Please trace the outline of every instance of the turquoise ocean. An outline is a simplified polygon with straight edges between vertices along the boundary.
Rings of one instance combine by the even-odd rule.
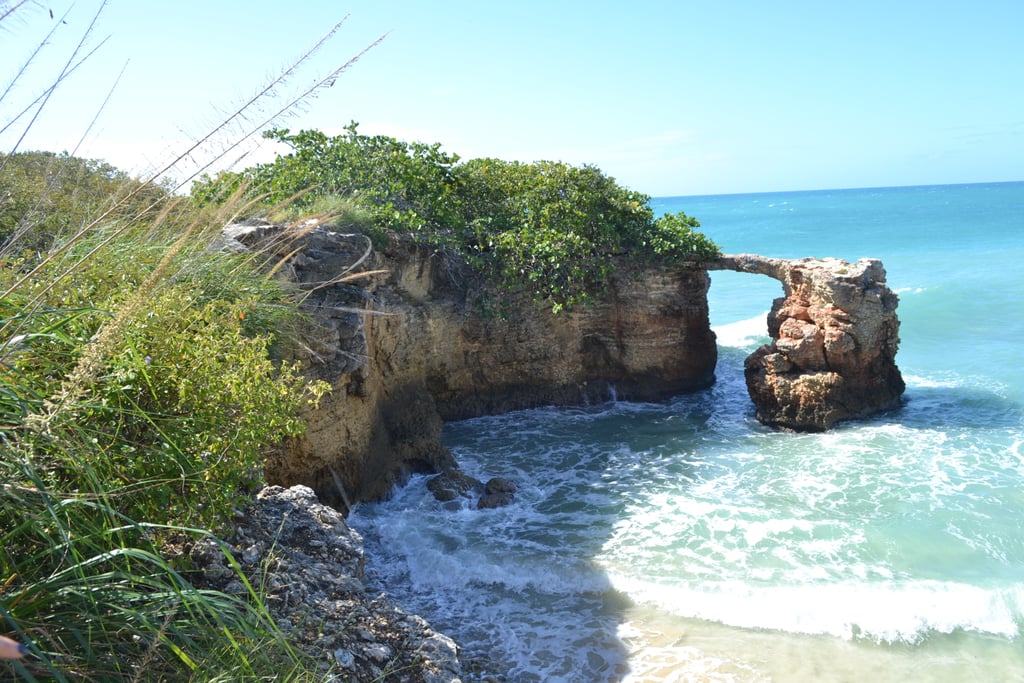
[[[766,313],[782,286],[760,275],[711,272],[710,310],[719,345],[717,383],[708,390],[656,403],[615,402],[572,408],[544,408],[447,424],[444,437],[465,471],[479,478],[509,477],[521,485],[515,504],[499,510],[445,509],[425,490],[426,477],[415,477],[387,502],[357,505],[349,521],[366,539],[368,581],[463,644],[463,657],[481,663],[464,680],[481,680],[489,670],[509,681],[958,682],[1024,682],[1024,182],[715,196],[659,198],[652,202],[657,213],[685,210],[725,252],[787,257],[881,258],[900,301],[901,343],[897,361],[908,385],[904,404],[894,411],[819,434],[777,433],[757,423],[742,379],[742,358],[766,340]]]

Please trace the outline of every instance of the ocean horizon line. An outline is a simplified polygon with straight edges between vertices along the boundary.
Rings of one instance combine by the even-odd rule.
[[[1024,183],[1024,179],[1016,180],[987,181],[898,185],[888,185],[807,189],[781,190],[764,190],[745,192],[732,192],[666,195],[651,195],[652,201],[687,199],[698,199],[754,196],[773,195],[789,195],[804,194],[900,190],[904,190],[982,186],[1011,185]]]

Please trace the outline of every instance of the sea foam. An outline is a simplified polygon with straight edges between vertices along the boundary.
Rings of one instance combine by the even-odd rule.
[[[974,632],[1012,638],[1019,636],[1024,594],[1024,582],[997,589],[941,581],[834,582],[779,586],[766,586],[744,581],[703,581],[698,584],[668,585],[622,575],[612,575],[613,585],[636,601],[685,617],[711,621],[742,628],[767,629],[796,633],[830,635],[848,639],[865,639],[887,643],[918,643],[930,633]]]
[[[757,316],[717,326],[712,328],[717,337],[717,341],[720,346],[745,348],[765,343],[769,340],[766,321],[767,311]]]

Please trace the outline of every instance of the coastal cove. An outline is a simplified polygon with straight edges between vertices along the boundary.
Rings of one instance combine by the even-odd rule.
[[[826,434],[779,433],[757,423],[743,384],[743,358],[766,340],[765,315],[780,285],[762,276],[714,271],[708,293],[710,321],[719,343],[715,385],[656,402],[602,402],[609,395],[591,397],[589,406],[537,409],[444,424],[442,439],[464,471],[479,478],[503,476],[520,484],[515,503],[499,510],[445,509],[426,490],[427,475],[414,474],[387,502],[356,504],[348,522],[365,537],[369,581],[461,643],[463,656],[494,661],[493,672],[517,681],[810,681],[862,677],[880,681],[1015,680],[1024,669],[1020,640],[1024,553],[1019,532],[1024,484],[1022,388],[1017,356],[1024,284],[1014,274],[1024,251],[1021,235],[1024,183],[687,198],[655,200],[655,209],[693,214],[726,252],[750,251],[780,257],[881,258],[900,300],[901,342],[897,361],[907,384],[905,402],[895,411],[841,425]]]
[[[824,431],[837,423],[897,407],[905,386],[894,359],[898,346],[897,296],[885,285],[885,268],[878,259],[778,259],[749,254],[722,254],[702,264],[622,264],[587,305],[561,312],[522,293],[510,293],[500,313],[486,310],[473,287],[459,281],[477,275],[441,251],[411,242],[393,243],[378,253],[365,236],[309,227],[294,237],[289,228],[256,222],[229,226],[223,233],[229,250],[280,250],[291,278],[312,292],[302,305],[309,315],[306,343],[294,349],[316,377],[334,389],[306,412],[307,433],[291,442],[266,464],[268,480],[285,485],[306,485],[340,508],[389,495],[391,485],[416,472],[443,473],[453,482],[463,476],[440,440],[440,422],[548,405],[576,405],[611,399],[632,401],[659,400],[713,385],[718,351],[708,318],[708,270],[765,274],[781,283],[785,296],[774,299],[768,319],[769,342],[745,360],[746,385],[762,424],[799,431]],[[386,276],[381,283],[363,287],[342,286],[344,274],[351,278]],[[456,482],[453,496],[466,487]]]
[[[0,681],[376,683],[1024,683],[1024,228],[1024,144],[1016,33],[1024,7],[1002,0],[982,8],[750,7],[740,14],[709,2],[600,7],[591,3],[374,3],[272,5],[0,2],[7,81],[0,104]]]

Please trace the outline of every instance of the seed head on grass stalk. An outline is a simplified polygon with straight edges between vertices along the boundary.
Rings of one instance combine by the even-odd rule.
[[[171,539],[207,536],[210,526],[187,523],[217,520],[240,495],[254,457],[275,438],[302,429],[292,409],[305,394],[295,366],[270,363],[268,352],[273,324],[255,327],[251,307],[286,305],[286,297],[242,260],[204,252],[210,233],[223,225],[224,214],[188,211],[172,194],[353,65],[362,52],[265,117],[259,109],[341,27],[340,22],[294,64],[165,167],[134,185],[34,259],[0,273],[0,434],[0,629],[31,643],[34,659],[13,666],[19,680],[176,681],[303,679],[310,667],[303,655],[290,646],[228,550],[224,554],[245,589],[239,597],[197,588],[187,579],[188,556],[168,554]],[[159,178],[237,124],[246,129],[193,175],[147,200]],[[82,63],[77,49],[58,77],[25,111],[33,121],[56,87]],[[0,4],[0,23],[26,3]],[[228,291],[236,280],[244,291]],[[11,163],[14,149],[0,163]]]

